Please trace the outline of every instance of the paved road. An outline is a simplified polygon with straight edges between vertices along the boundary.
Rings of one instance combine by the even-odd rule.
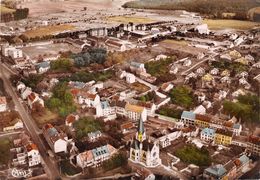
[[[29,114],[19,100],[19,98],[11,84],[10,79],[9,81],[10,73],[6,66],[3,66],[1,62],[0,64],[0,75],[2,78],[4,82],[5,88],[7,93],[11,96],[14,103],[27,129],[30,134],[33,141],[38,147],[40,153],[42,157],[43,163],[43,165],[45,169],[47,174],[49,175],[50,179],[55,179],[56,177],[60,177],[60,175],[56,164],[50,160],[50,159],[47,154],[47,149],[44,144],[42,140],[39,136],[37,132],[39,132],[39,130],[31,116]]]
[[[0,138],[1,138],[12,135],[17,134],[19,134],[23,131],[13,131],[15,132],[10,132],[0,133]]]

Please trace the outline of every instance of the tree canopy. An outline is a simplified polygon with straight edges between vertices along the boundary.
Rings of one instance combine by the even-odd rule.
[[[227,101],[227,100],[223,102],[223,108],[225,113],[228,114],[229,114],[243,120],[245,122],[260,122],[260,111],[259,113],[260,105],[260,99],[257,95],[247,94],[245,95],[241,95],[237,98],[238,100],[238,102]]]
[[[74,124],[73,125],[76,131],[76,136],[78,139],[82,139],[82,138],[87,136],[87,134],[94,131],[101,130],[101,125],[100,121],[96,120],[92,117],[82,117],[84,118],[80,118],[78,121],[74,122]]]
[[[76,110],[76,106],[75,108],[73,97],[69,90],[69,89],[66,82],[60,82],[54,87],[52,91],[53,93],[52,97],[47,100],[47,107],[51,110],[58,111],[59,114],[64,117],[73,112]]]
[[[209,153],[206,149],[199,149],[191,145],[187,145],[182,148],[177,149],[175,153],[176,156],[180,158],[183,162],[187,163],[191,163],[200,166],[209,166],[211,162],[211,159]]]
[[[89,49],[85,52],[80,53],[75,55],[73,55],[74,62],[76,66],[80,67],[84,66],[83,67],[88,65],[92,63],[103,64],[105,61],[107,56],[107,52],[106,49],[102,48],[92,48],[90,49]]]
[[[187,86],[176,86],[170,93],[171,101],[175,104],[179,105],[186,108],[190,108],[193,104],[193,96],[191,88],[190,88]]]
[[[56,71],[65,72],[70,71],[73,65],[73,64],[71,60],[67,58],[59,58],[59,59],[55,61],[51,61],[50,65],[51,69],[52,70]]]

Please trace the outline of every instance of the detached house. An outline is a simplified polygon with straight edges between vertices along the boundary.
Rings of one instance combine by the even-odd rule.
[[[62,132],[57,132],[59,131],[50,124],[47,124],[43,126],[43,135],[45,138],[47,142],[51,148],[54,152],[54,153],[65,152],[66,154],[67,150],[67,141],[68,139],[66,135]]]
[[[81,91],[80,93],[79,91],[78,98],[78,103],[82,105],[86,105],[88,107],[96,107],[99,103],[100,105],[100,99],[99,95],[95,94],[89,94],[91,93]]]
[[[78,115],[70,114],[66,117],[65,121],[65,125],[71,127],[72,127],[73,123],[79,119],[79,116]]]
[[[33,108],[34,103],[38,102],[43,108],[44,106],[44,102],[39,96],[39,95],[33,92],[27,97],[28,104],[31,109]]]

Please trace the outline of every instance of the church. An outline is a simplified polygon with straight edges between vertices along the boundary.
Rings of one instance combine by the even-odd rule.
[[[150,142],[150,140],[146,139],[146,135],[142,118],[141,117],[138,123],[138,128],[135,139],[131,142],[130,153],[130,160],[136,163],[139,163],[147,167],[153,167],[157,166],[161,164],[161,160],[159,156],[160,151],[159,144],[154,142],[155,143]]]

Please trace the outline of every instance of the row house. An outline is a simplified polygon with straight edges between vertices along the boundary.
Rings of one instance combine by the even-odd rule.
[[[247,151],[252,153],[253,154],[257,156],[260,156],[260,138],[259,136],[255,136],[251,135],[252,136],[249,136],[247,144]]]
[[[67,152],[67,142],[68,138],[65,133],[61,132],[60,132],[50,124],[47,124],[43,126],[43,135],[45,138],[47,142],[53,151],[54,153]]]
[[[29,167],[33,167],[38,165],[41,164],[41,157],[38,149],[36,145],[30,141],[30,138],[27,136],[26,135],[14,140],[13,142],[14,144],[14,148],[10,149],[11,153],[13,153],[14,160],[13,158],[12,160],[12,164],[15,166],[25,165]],[[27,139],[26,139],[27,137],[29,138]]]
[[[184,123],[185,125],[189,125],[196,126],[200,128],[205,128],[207,127],[215,129],[227,129],[231,131],[236,136],[240,135],[240,134],[242,130],[242,125],[238,123],[235,123],[234,117],[228,121],[224,121],[219,119],[217,119],[206,114],[201,114],[195,113],[191,111],[183,111],[180,121]]]
[[[215,132],[214,142],[215,144],[226,145],[230,145],[232,143],[232,139],[233,135],[232,131],[230,131],[226,129],[217,129]]]
[[[194,127],[195,123],[195,114],[193,112],[189,111],[183,111],[181,117],[181,122],[182,122],[186,125],[193,125]]]
[[[195,125],[201,128],[205,128],[210,126],[210,123],[211,117],[207,116],[208,115],[199,114],[195,114]]]
[[[200,137],[202,140],[207,141],[213,141],[215,136],[215,131],[217,130],[209,128],[204,128],[201,132]]]
[[[80,168],[92,167],[90,166],[95,167],[100,166],[103,161],[107,160],[113,156],[117,151],[112,145],[108,144],[108,145],[103,146],[90,150],[84,152],[79,154],[76,158],[77,166],[82,167]]]
[[[230,161],[223,165],[221,164],[213,165],[205,169],[203,173],[203,179],[209,180],[214,179],[222,180],[229,179],[237,179],[247,172],[249,170],[250,160],[246,155],[242,154],[241,156]]]

